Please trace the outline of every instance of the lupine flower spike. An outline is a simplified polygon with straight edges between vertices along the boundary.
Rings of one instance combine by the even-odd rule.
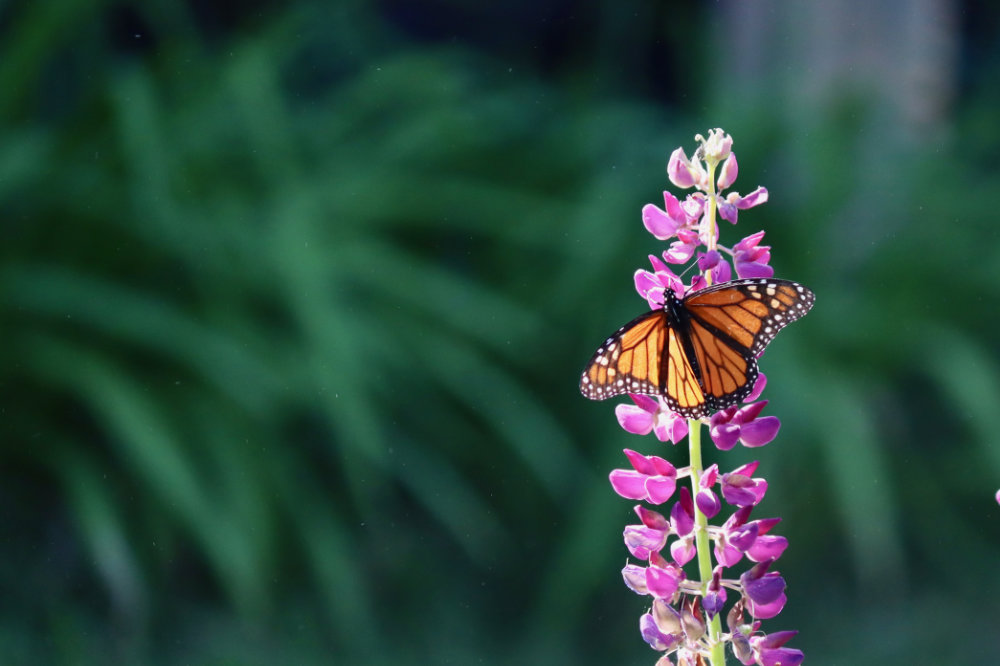
[[[739,174],[731,137],[718,128],[695,138],[700,144],[690,160],[681,147],[672,152],[667,167],[668,178],[677,188],[695,190],[682,200],[666,191],[662,208],[648,203],[642,210],[642,223],[654,237],[670,244],[659,256],[649,256],[652,270],[637,270],[634,276],[636,290],[652,309],[610,336],[592,357],[579,383],[583,395],[596,400],[626,394],[632,399],[614,410],[624,430],[674,444],[689,439],[689,465],[679,468],[663,457],[624,450],[631,469],[612,470],[609,479],[616,494],[657,507],[634,506],[640,523],[624,528],[625,545],[637,563],[628,563],[621,573],[628,589],[651,600],[638,625],[642,638],[662,655],[656,665],[725,664],[726,645],[741,665],[796,666],[804,660],[802,651],[785,646],[795,631],[763,632],[762,621],[776,617],[786,604],[786,585],[776,565],[789,542],[773,532],[780,518],[750,518],[769,486],[753,460],[731,469],[701,465],[701,425],[707,424],[711,441],[722,451],[763,446],[776,439],[781,423],[776,416],[762,414],[769,402],[759,399],[767,381],[756,362],[779,329],[807,313],[814,301],[813,293],[802,285],[773,277],[770,246],[763,245],[764,231],[756,231],[728,247],[721,244],[717,216],[735,225],[740,212],[767,202],[768,192],[762,186],[745,195],[729,191]],[[670,266],[694,261],[699,271],[686,285]]]

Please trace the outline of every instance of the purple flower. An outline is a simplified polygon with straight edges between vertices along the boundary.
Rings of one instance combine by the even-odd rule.
[[[650,560],[653,554],[659,552],[665,546],[671,528],[668,520],[661,514],[637,504],[635,510],[643,525],[626,526],[624,533],[625,543],[632,555],[642,560]]]
[[[669,263],[678,264],[686,263],[691,259],[701,242],[697,232],[687,229],[679,229],[676,234],[678,240],[674,241],[668,250],[664,253],[664,257]]]
[[[697,553],[697,549],[695,543],[695,536],[693,532],[673,541],[670,546],[671,557],[676,564],[683,566],[693,559]]]
[[[733,653],[741,663],[746,666],[752,666],[755,662],[755,654],[751,645],[748,637],[739,632],[731,632],[731,641]]]
[[[621,404],[616,406],[615,413],[620,425],[627,431],[634,434],[645,435],[653,432],[660,441],[669,441],[676,444],[687,436],[688,432],[687,420],[671,411],[662,399],[638,394],[629,394],[635,405]]]
[[[777,615],[783,608],[787,600],[784,591],[786,586],[785,582],[777,572],[769,572],[768,569],[774,560],[766,560],[755,565],[741,575],[740,579],[747,602],[747,608],[753,617],[760,619],[768,619]]]
[[[697,266],[698,264],[699,271],[703,272],[715,267],[721,262],[721,254],[716,250],[711,250],[708,252],[702,253],[698,253]]]
[[[721,489],[723,497],[727,503],[738,506],[756,505],[762,500],[767,489],[767,481],[762,478],[751,478],[759,463],[755,461],[738,468],[732,472],[721,475]]]
[[[670,528],[669,521],[660,513],[639,505],[635,505],[634,510],[640,519],[643,525],[651,529],[659,530],[669,532]]]
[[[646,568],[638,565],[628,564],[623,568],[622,573],[624,581],[627,587],[639,595],[646,595],[649,593],[646,585],[646,577],[645,572]]]
[[[628,499],[645,500],[653,504],[660,504],[668,500],[673,494],[676,487],[677,472],[672,464],[662,458],[655,456],[645,456],[625,448],[625,453],[633,467],[634,471],[621,469],[613,470],[608,477],[616,493]]]
[[[767,560],[774,561],[780,557],[788,546],[786,537],[767,534],[771,529],[780,522],[780,518],[761,519],[747,522],[753,505],[746,505],[734,512],[718,532],[714,549],[716,561],[728,567],[735,565],[745,554],[751,561],[760,562]]]
[[[722,527],[717,535],[714,550],[716,561],[727,567],[731,567],[741,559],[745,551],[752,546],[759,533],[759,526],[755,523],[747,523],[748,519],[753,506],[741,507],[734,512]]]
[[[758,246],[759,242],[763,239],[764,231],[760,231],[739,241],[733,248],[735,268],[738,276],[742,278],[773,277],[774,271],[768,264],[770,257],[770,246]]]
[[[710,519],[717,515],[721,508],[721,503],[718,497],[711,489],[717,481],[718,477],[718,466],[714,464],[702,472],[703,474],[699,481],[699,489],[695,498],[695,502],[699,510]]]
[[[726,599],[726,590],[721,584],[721,580],[723,568],[720,564],[713,571],[713,576],[703,601],[701,605],[710,619],[720,612],[724,606]]]
[[[668,533],[642,526],[631,525],[626,527],[623,534],[625,543],[631,554],[635,557],[642,560],[648,560],[654,552],[661,550],[666,544]]]
[[[710,160],[717,163],[729,157],[731,153],[731,149],[733,142],[732,137],[726,133],[720,128],[715,128],[709,131],[707,139],[699,134],[694,138],[702,144],[702,152],[706,160]]]
[[[746,554],[751,561],[760,562],[767,560],[776,560],[782,555],[788,544],[787,538],[779,535],[767,534],[771,529],[780,522],[781,518],[756,519],[757,531],[757,537],[753,544],[747,549]]]
[[[758,376],[750,393],[747,397],[744,402],[749,403],[758,400],[766,386],[767,382],[767,377],[762,371]]]
[[[775,416],[757,417],[766,405],[768,401],[761,401],[740,407],[733,405],[712,415],[709,428],[710,436],[720,450],[731,450],[739,440],[746,447],[764,446],[775,438],[780,427],[780,420]]]
[[[698,262],[699,270],[703,272],[707,271],[711,271],[712,283],[717,284],[724,282],[728,282],[731,278],[731,271],[729,263],[722,260],[721,255],[717,250],[713,250],[707,253],[699,253],[698,258]]]
[[[723,163],[719,175],[717,183],[718,191],[724,190],[731,186],[737,177],[738,173],[738,166],[735,154],[730,153]]]
[[[671,509],[671,522],[677,535],[682,537],[687,535],[693,530],[694,524],[694,504],[693,504],[690,490],[686,487],[681,487],[678,500]]]
[[[704,183],[707,179],[707,175],[700,161],[691,162],[687,157],[683,149],[679,147],[673,151],[668,161],[667,172],[669,180],[678,188],[685,189]]]
[[[733,224],[737,223],[738,210],[744,210],[765,203],[768,199],[768,193],[765,187],[760,187],[744,197],[734,192],[727,195],[725,199],[720,199],[718,203],[720,216]]]
[[[696,218],[689,217],[686,210],[671,192],[663,191],[665,206],[662,210],[653,204],[646,204],[642,210],[642,218],[644,226],[653,236],[660,240],[666,240],[675,235],[679,229],[689,224]]]
[[[682,637],[680,634],[674,635],[668,634],[661,632],[657,626],[651,613],[646,613],[640,617],[640,631],[643,638],[654,650],[661,651],[665,651],[676,645]]]
[[[756,636],[750,640],[752,647],[759,654],[758,663],[764,666],[797,666],[804,660],[804,655],[801,650],[783,647],[785,643],[797,634],[797,631],[782,631],[762,636]]]
[[[664,300],[664,289],[670,289],[680,296],[684,293],[685,288],[682,280],[677,276],[657,257],[650,255],[649,259],[654,268],[654,273],[641,269],[637,270],[634,275],[634,279],[637,292],[646,300],[652,310],[662,307]]]
[[[662,599],[669,602],[673,598],[685,576],[681,568],[671,563],[664,561],[659,566],[653,565],[646,568],[646,587],[655,598]]]

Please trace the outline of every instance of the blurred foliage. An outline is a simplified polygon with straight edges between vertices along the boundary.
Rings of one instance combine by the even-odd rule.
[[[535,55],[489,40],[539,9],[515,5],[513,18],[448,2],[422,20],[400,3],[306,3],[228,14],[161,2],[129,5],[66,0],[7,8],[0,43],[2,138],[0,142],[2,381],[3,608],[0,649],[10,663],[652,663],[635,627],[643,603],[621,587],[621,531],[631,512],[603,481],[624,446],[655,450],[618,429],[610,408],[579,399],[576,376],[596,341],[642,309],[629,277],[659,245],[641,230],[637,212],[666,186],[663,169],[669,150],[718,124],[736,136],[742,192],[767,184],[773,201],[741,218],[741,231],[767,230],[779,274],[814,286],[818,307],[767,353],[768,395],[785,428],[770,448],[717,455],[724,468],[758,456],[772,489],[761,511],[780,516],[792,546],[782,562],[791,600],[777,627],[802,629],[796,644],[818,663],[911,663],[949,643],[958,662],[991,654],[986,633],[955,646],[953,637],[984,617],[969,600],[996,597],[998,449],[992,440],[992,408],[1000,402],[996,226],[991,219],[996,135],[994,92],[972,90],[951,142],[872,145],[878,111],[859,100],[789,127],[761,99],[704,109],[655,89],[663,76],[690,87],[700,54],[660,43],[662,16],[635,2],[641,36],[609,6],[591,15],[586,44],[577,45],[556,28],[530,35],[547,49]],[[616,80],[606,55],[630,38],[637,81]],[[432,16],[477,19],[469,40],[448,40]]]

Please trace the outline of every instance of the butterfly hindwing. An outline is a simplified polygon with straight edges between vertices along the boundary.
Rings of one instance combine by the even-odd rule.
[[[706,412],[711,413],[742,400],[751,392],[758,373],[756,361],[746,353],[746,348],[731,344],[730,340],[692,318],[690,328],[690,344],[699,370],[706,403]]]
[[[664,391],[659,394],[664,396],[669,406],[673,411],[696,418],[704,415],[705,395],[694,368],[689,360],[681,335],[674,328],[670,328],[668,334],[668,369]]]

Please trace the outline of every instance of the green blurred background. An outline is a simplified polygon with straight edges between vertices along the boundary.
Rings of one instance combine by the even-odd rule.
[[[994,430],[1000,397],[1000,249],[995,200],[1000,184],[1000,12],[969,2],[797,3],[793,0],[718,3],[404,1],[198,3],[57,0],[0,5],[0,392],[3,458],[0,467],[0,661],[5,664],[647,664],[657,660],[637,634],[645,601],[623,587],[621,529],[635,518],[605,480],[626,446],[684,461],[684,451],[621,431],[609,403],[588,403],[577,392],[578,373],[600,339],[646,307],[633,290],[632,273],[663,247],[643,230],[638,212],[645,202],[661,203],[669,151],[716,126],[733,134],[741,168],[738,191],[768,186],[772,200],[723,230],[725,244],[765,228],[778,276],[803,281],[819,295],[814,313],[782,335],[763,360],[770,407],[785,425],[773,445],[714,455],[724,470],[758,458],[771,488],[758,516],[782,515],[789,605],[766,629],[801,629],[794,642],[813,664],[992,663],[997,650],[1000,453]]]

